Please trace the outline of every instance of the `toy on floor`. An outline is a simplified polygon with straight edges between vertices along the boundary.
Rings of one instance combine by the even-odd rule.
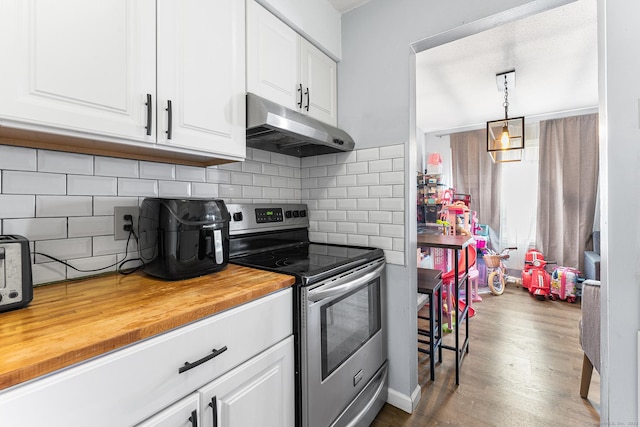
[[[550,295],[550,288],[551,276],[546,270],[546,266],[549,264],[554,264],[554,262],[546,261],[543,254],[535,249],[530,249],[525,255],[525,264],[522,273],[522,284],[523,288],[529,291],[532,295],[536,296],[539,300],[543,300]]]
[[[558,299],[565,300],[571,303],[576,302],[577,290],[577,284],[579,281],[580,272],[572,267],[556,267],[551,275],[550,292],[549,298],[553,300]]]
[[[517,250],[517,247],[506,247],[499,254],[491,250],[487,250],[483,258],[486,265],[488,274],[487,283],[493,295],[502,295],[504,292],[505,286],[507,282],[507,277],[506,272],[507,270],[505,262],[509,257],[509,252],[512,250]]]

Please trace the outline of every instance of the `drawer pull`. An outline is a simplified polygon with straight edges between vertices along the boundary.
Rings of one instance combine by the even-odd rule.
[[[212,409],[212,417],[213,421],[212,423],[213,427],[217,427],[218,426],[217,417],[217,397],[213,396],[209,405]]]
[[[204,363],[216,357],[227,350],[226,345],[218,350],[214,349],[213,348],[212,353],[194,362],[185,362],[184,366],[180,367],[178,371],[179,374],[183,373]]]
[[[189,420],[191,423],[192,427],[198,427],[197,416],[197,410],[193,410],[190,417],[189,416]]]

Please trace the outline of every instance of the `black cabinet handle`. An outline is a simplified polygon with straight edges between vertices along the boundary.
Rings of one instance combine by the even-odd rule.
[[[189,416],[189,420],[191,423],[192,427],[198,427],[197,416],[197,410],[193,410],[190,417]]]
[[[307,103],[305,107],[305,109],[308,113],[309,109],[310,101],[310,92],[308,87],[307,86],[305,93],[305,94],[307,97]]]
[[[151,135],[152,129],[151,131],[152,121],[152,96],[151,94],[147,94],[147,100],[145,104],[147,107],[147,122],[145,127],[146,131],[146,135]]]
[[[216,357],[227,350],[226,345],[218,350],[214,349],[213,348],[212,353],[194,362],[185,362],[184,366],[180,367],[178,371],[179,374],[183,373],[204,363]]]
[[[168,99],[167,103],[167,107],[166,109],[168,117],[168,125],[166,133],[167,135],[167,139],[172,139],[172,101]]]
[[[216,396],[213,396],[209,405],[212,409],[212,417],[213,421],[211,426],[216,427],[218,426],[217,419],[217,400]]]
[[[299,102],[297,103],[299,108],[302,108],[303,100],[302,85],[300,82],[298,90],[299,94]]]

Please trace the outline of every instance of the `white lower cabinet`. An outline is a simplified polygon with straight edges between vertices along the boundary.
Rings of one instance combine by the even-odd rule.
[[[138,425],[138,427],[196,427],[200,425],[199,420],[200,411],[199,402],[200,402],[198,393],[194,393],[175,403]]]
[[[175,419],[182,420],[169,425],[190,426],[191,411],[197,411],[197,417],[211,420],[211,408],[201,403],[206,393],[208,401],[215,394],[218,400],[220,426],[250,425],[236,422],[237,412],[248,405],[261,414],[261,425],[286,426],[294,410],[293,392],[292,299],[291,289],[286,289],[93,359],[16,386],[0,391],[0,426],[38,427],[43,426],[60,427],[87,426],[98,427],[131,426],[144,422],[145,426],[163,426]]]

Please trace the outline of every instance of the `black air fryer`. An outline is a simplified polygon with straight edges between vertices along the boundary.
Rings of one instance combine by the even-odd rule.
[[[215,199],[175,199],[145,198],[140,208],[139,227],[139,254],[144,263],[144,271],[149,275],[168,280],[178,280],[191,278],[219,271],[226,267],[229,257],[229,227],[230,215],[223,201]]]

